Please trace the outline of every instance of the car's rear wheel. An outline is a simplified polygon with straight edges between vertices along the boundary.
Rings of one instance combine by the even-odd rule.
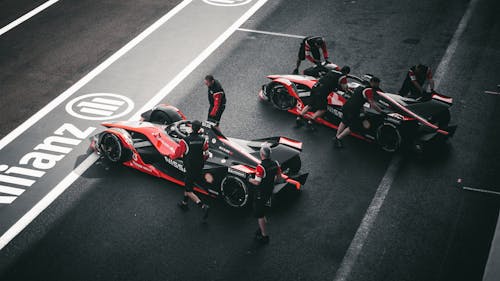
[[[281,166],[283,173],[284,173],[288,175],[297,175],[301,168],[301,159],[299,155],[296,155],[287,161],[281,164],[282,168]]]
[[[297,102],[297,100],[288,93],[288,91],[283,85],[279,84],[272,84],[268,86],[269,96],[271,102],[275,108],[285,111],[295,107]]]
[[[249,195],[247,186],[243,180],[237,177],[233,176],[226,176],[223,180],[221,184],[221,191],[224,199],[227,204],[233,207],[241,207],[245,206],[248,201],[248,197]]]
[[[393,152],[397,151],[400,147],[402,142],[402,138],[400,133],[398,129],[394,124],[388,123],[383,123],[377,130],[377,141],[383,150],[389,152]]]
[[[119,163],[124,162],[130,160],[128,151],[124,149],[121,140],[114,134],[110,133],[106,133],[102,136],[100,144],[100,148],[103,154],[106,159],[113,163]]]

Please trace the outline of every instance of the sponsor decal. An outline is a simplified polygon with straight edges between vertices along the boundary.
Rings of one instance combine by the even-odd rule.
[[[92,93],[90,94],[82,95],[68,102],[65,109],[71,115],[79,119],[92,120],[109,120],[124,116],[132,111],[134,107],[133,101],[127,97],[121,95],[109,93]]]
[[[224,147],[220,146],[219,145],[218,149],[223,152],[229,155],[230,155],[234,154],[228,149]]]
[[[243,172],[236,169],[230,168],[228,168],[228,173],[236,175],[243,178],[246,178],[247,174]]]
[[[245,5],[246,4],[250,3],[252,0],[203,0],[203,2],[204,2],[211,5],[228,7]]]
[[[41,143],[34,147],[32,151],[22,156],[15,166],[11,166],[4,164],[0,164],[0,204],[10,204],[20,196],[25,190],[33,185],[49,171],[55,167],[65,156],[71,152],[73,148],[80,144],[82,140],[84,140],[97,128],[91,127],[81,130],[74,125],[69,123],[65,123],[54,131],[52,135],[45,138]]]
[[[334,115],[340,118],[344,117],[343,116],[343,114],[341,110],[331,107],[329,107],[326,109]]]
[[[183,172],[186,172],[186,170],[182,163],[179,161],[173,160],[170,158],[165,156],[164,158],[166,162],[175,168]]]

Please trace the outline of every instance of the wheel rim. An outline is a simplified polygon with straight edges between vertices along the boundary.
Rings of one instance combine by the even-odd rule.
[[[399,148],[401,141],[401,136],[398,129],[393,125],[391,124],[384,124],[379,127],[379,128],[377,132],[377,136],[378,142],[381,146],[383,150],[390,152],[394,152]]]
[[[273,105],[277,108],[281,110],[287,110],[292,108],[295,106],[296,102],[295,98],[289,95],[288,91],[283,86],[279,85],[272,88],[272,93],[271,98]]]
[[[103,138],[102,142],[101,147],[107,159],[113,162],[119,162],[121,158],[122,154],[122,146],[120,140],[113,134],[106,134]]]
[[[222,181],[221,186],[221,190],[225,200],[227,204],[233,207],[242,207],[247,203],[248,199],[248,193],[246,185],[241,179],[232,176],[228,176]]]

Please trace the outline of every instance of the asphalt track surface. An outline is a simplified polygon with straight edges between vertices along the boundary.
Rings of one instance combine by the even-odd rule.
[[[332,130],[322,129],[313,134],[292,128],[293,118],[257,101],[256,94],[266,74],[290,72],[293,68],[299,39],[237,31],[173,91],[165,101],[177,105],[191,118],[205,118],[207,109],[206,92],[201,77],[212,72],[222,83],[228,94],[228,104],[221,127],[227,136],[246,138],[284,135],[304,141],[303,166],[311,175],[300,197],[278,201],[270,216],[271,245],[256,248],[250,238],[257,225],[247,210],[234,210],[217,201],[210,201],[212,209],[208,226],[200,225],[200,213],[194,208],[185,215],[174,206],[182,195],[180,189],[169,183],[120,167],[107,170],[97,164],[92,167],[0,252],[0,280],[316,280],[333,279],[392,157],[361,141],[348,138],[345,150],[335,151],[331,145]],[[461,177],[467,186],[500,191],[497,177],[499,105],[498,97],[483,94],[483,90],[496,90],[500,57],[499,22],[500,4],[493,0],[479,0],[438,90],[455,98],[452,117],[460,126],[450,145],[421,158],[405,155],[392,187],[348,280],[481,280],[499,209],[499,197],[463,191],[454,182]],[[175,6],[177,1],[63,1],[0,37],[1,137],[5,135]],[[382,78],[384,90],[397,91],[407,66],[421,61],[437,67],[469,1],[321,1],[269,1],[244,24],[244,28],[301,35],[320,34],[326,37],[335,62],[350,65],[354,73],[373,73]],[[36,6],[32,3],[4,1],[10,12],[4,16],[20,15]]]

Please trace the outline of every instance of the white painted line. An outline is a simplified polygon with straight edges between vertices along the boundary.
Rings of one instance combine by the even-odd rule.
[[[348,249],[334,278],[335,281],[346,281],[349,277],[354,267],[376,219],[390,189],[401,163],[401,156],[396,154],[392,159],[383,177],[359,227],[353,239],[350,244]],[[464,15],[463,16],[437,68],[435,75],[435,81],[436,87],[442,78],[449,65],[452,56],[455,52],[457,48],[459,39],[466,27],[471,16],[473,10],[478,0],[471,0]]]
[[[269,0],[259,0],[248,10],[232,25],[223,33],[210,45],[201,53],[188,65],[178,74],[165,86],[161,89],[159,93],[145,104],[132,118],[132,120],[140,120],[140,114],[145,111],[150,109],[156,105],[167,95],[184,79],[197,67],[212,53],[228,38],[244,23],[259,9]]]
[[[92,154],[87,158],[74,170],[67,176],[58,184],[54,188],[20,219],[0,237],[0,251],[4,247],[27,226],[44,210],[58,197],[85,171],[89,168],[98,160],[99,156],[96,154]]]
[[[166,22],[190,3],[193,1],[191,0],[185,0],[179,4],[145,30],[138,35],[123,47],[103,62],[65,91],[23,123],[0,140],[0,150],[2,149],[38,121],[63,102],[70,97],[77,91],[107,68],[113,63],[133,48]]]
[[[246,32],[263,34],[270,35],[285,37],[288,37],[295,38],[303,39],[307,36],[296,35],[283,33],[264,31],[255,30],[243,28],[238,28],[238,31],[242,31]]]
[[[496,95],[500,95],[500,92],[488,91],[484,91],[484,93],[489,94]]]
[[[478,1],[479,0],[471,0],[464,15],[463,15],[455,32],[442,58],[440,63],[436,69],[434,74],[435,80],[435,88],[437,88],[447,69],[452,57],[456,50],[458,45],[459,39],[465,30],[469,20],[472,15],[472,12]]]
[[[500,192],[493,191],[485,189],[474,188],[465,186],[463,186],[462,189],[470,191],[473,191],[483,193],[498,195],[500,195]]]
[[[132,116],[129,120],[139,120],[141,113],[151,108],[157,104],[163,99],[181,82],[228,38],[247,20],[261,7],[269,0],[260,0],[255,4],[221,35],[176,76],[164,87],[147,103]],[[19,220],[5,233],[0,238],[0,250],[2,249],[24,229],[44,210],[72,184],[81,175],[95,163],[99,158],[96,154],[92,154],[87,158],[74,170],[67,176],[50,192]],[[190,0],[184,2],[192,2]]]
[[[52,5],[58,2],[60,0],[49,0],[36,8],[27,13],[8,24],[2,28],[0,30],[0,36],[9,31],[17,26],[22,23],[41,12]]]
[[[382,179],[359,227],[342,261],[341,265],[337,271],[334,280],[347,280],[359,255],[361,252],[367,238],[382,206],[395,178],[400,166],[401,159],[401,155],[395,155],[392,159]]]

